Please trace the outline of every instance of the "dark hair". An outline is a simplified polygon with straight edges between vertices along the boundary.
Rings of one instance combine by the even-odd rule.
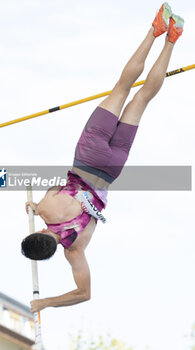
[[[33,260],[41,260],[48,259],[55,253],[57,246],[56,240],[51,236],[47,234],[37,233],[33,233],[28,236],[22,241],[21,246],[21,251],[24,256]]]

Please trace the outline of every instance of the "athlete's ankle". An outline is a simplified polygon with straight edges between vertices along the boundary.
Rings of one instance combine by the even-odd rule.
[[[151,33],[154,39],[156,39],[156,37],[154,33],[155,29],[154,26],[150,26],[152,27],[150,28],[149,33]]]
[[[175,42],[173,43],[169,41],[169,37],[167,32],[167,35],[165,37],[165,44],[170,46],[174,46],[175,44]]]

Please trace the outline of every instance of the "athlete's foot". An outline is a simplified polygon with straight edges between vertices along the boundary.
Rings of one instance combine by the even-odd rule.
[[[180,16],[177,16],[173,14],[170,19],[170,22],[168,30],[168,39],[171,43],[175,43],[180,36],[181,36],[183,31],[184,21]]]
[[[154,20],[152,24],[154,29],[153,34],[156,38],[157,37],[164,33],[168,30],[169,24],[169,20],[172,15],[172,12],[171,8],[167,2],[163,3]]]

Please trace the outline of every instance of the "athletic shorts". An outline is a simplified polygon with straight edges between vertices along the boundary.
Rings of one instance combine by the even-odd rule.
[[[97,107],[89,119],[85,127],[77,144],[75,152],[75,156],[73,165],[76,167],[102,178],[107,182],[111,183],[118,177],[121,172],[128,157],[130,149],[133,143],[138,127],[118,121],[118,117],[109,111],[100,107]]]

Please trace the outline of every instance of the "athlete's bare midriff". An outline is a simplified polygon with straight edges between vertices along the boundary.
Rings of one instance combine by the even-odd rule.
[[[72,170],[73,171],[78,174],[78,175],[84,179],[85,179],[91,183],[97,188],[105,189],[109,189],[108,188],[110,184],[108,182],[101,178],[97,176],[82,170],[76,167],[73,167]]]

